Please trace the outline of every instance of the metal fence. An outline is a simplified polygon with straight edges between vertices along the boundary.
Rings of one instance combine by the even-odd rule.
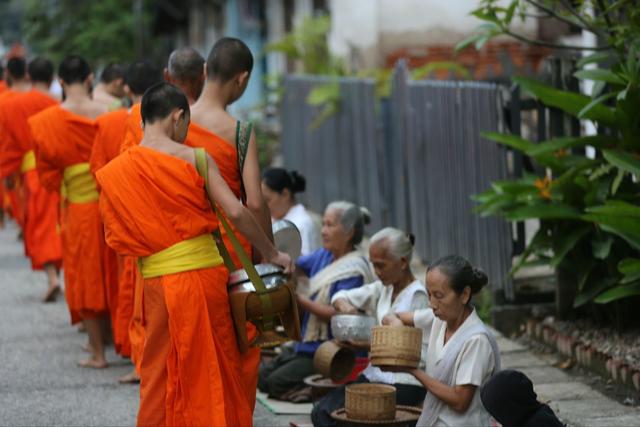
[[[285,92],[282,109],[284,162],[287,168],[300,170],[307,178],[308,183],[305,201],[309,207],[320,212],[332,200],[345,199],[368,207],[374,216],[370,232],[389,225],[415,233],[417,253],[426,261],[451,253],[463,255],[476,265],[480,266],[491,276],[493,291],[502,291],[508,300],[513,298],[513,290],[507,273],[511,265],[512,243],[510,225],[496,218],[484,219],[474,214],[471,196],[487,189],[492,181],[507,177],[507,161],[505,151],[494,143],[481,139],[480,132],[486,130],[498,130],[501,126],[500,88],[493,84],[470,82],[414,81],[407,78],[405,66],[401,64],[395,69],[391,97],[380,104],[376,103],[374,82],[368,80],[340,79],[341,98],[340,111],[315,130],[309,126],[318,113],[318,108],[307,105],[306,98],[312,87],[328,81],[324,78],[305,76],[290,76],[285,79]]]

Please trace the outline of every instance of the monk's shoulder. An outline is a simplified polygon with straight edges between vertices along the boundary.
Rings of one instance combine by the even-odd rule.
[[[55,104],[42,110],[31,116],[28,120],[29,124],[33,127],[55,126],[56,123],[59,123],[59,120],[62,113],[62,109],[59,105]]]

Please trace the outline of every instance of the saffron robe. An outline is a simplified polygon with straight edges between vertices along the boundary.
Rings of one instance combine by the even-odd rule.
[[[83,203],[73,203],[66,199],[61,214],[61,225],[65,286],[65,295],[73,324],[85,319],[91,319],[105,314],[108,309],[103,267],[105,244],[97,200]],[[88,162],[97,127],[95,120],[75,114],[58,106],[52,106],[31,117],[28,122],[34,139],[37,167],[41,184],[51,192],[60,191],[65,169],[73,165]]]
[[[228,272],[221,266],[194,270],[145,279],[143,299],[145,330],[145,341],[140,370],[141,380],[141,397],[137,425],[232,426],[251,426],[252,414],[241,377],[240,356],[236,341],[227,293]],[[119,253],[145,258],[178,243],[213,231],[218,225],[205,193],[203,180],[192,165],[178,158],[138,145],[128,150],[97,172],[97,178],[102,190],[100,203],[108,244]]]
[[[25,248],[25,253],[31,260],[32,269],[39,270],[48,262],[59,268],[62,263],[62,247],[60,235],[58,214],[60,201],[58,192],[49,192],[41,185],[36,168],[22,168],[23,157],[34,148],[33,138],[28,123],[28,119],[35,114],[57,103],[55,99],[36,89],[23,93],[19,93],[5,102],[0,110],[0,127],[2,131],[2,137],[0,141],[0,155],[2,166],[0,170],[0,176],[4,178],[11,176],[21,175],[24,207],[23,240]]]
[[[130,281],[130,275],[124,274],[125,264],[123,257],[116,254],[114,250],[107,246],[104,253],[104,263],[105,279],[114,345],[115,351],[120,355],[128,358],[131,354],[131,349],[129,337],[129,327],[132,315],[133,297],[133,289],[135,282]],[[124,139],[126,122],[130,113],[125,109],[120,109],[101,115],[96,119],[97,129],[92,148],[90,159],[90,170],[94,174],[101,168],[118,155]],[[121,290],[122,286],[128,289]]]
[[[4,200],[3,207],[14,219],[21,229],[24,223],[24,209],[22,201],[24,197],[23,197],[20,179],[19,175],[13,175],[14,181],[14,188],[6,188],[3,184]],[[0,110],[3,109],[3,105],[19,93],[10,89],[6,89],[0,93]],[[0,171],[9,166],[13,160],[12,158],[6,159],[0,154]],[[0,139],[2,139],[5,132],[0,125]]]

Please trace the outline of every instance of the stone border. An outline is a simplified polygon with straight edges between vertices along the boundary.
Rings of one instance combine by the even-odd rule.
[[[556,351],[564,356],[572,358],[583,368],[600,376],[614,381],[640,393],[640,368],[628,365],[624,360],[613,356],[575,338],[558,331],[551,325],[536,319],[528,319],[525,328],[526,336]]]

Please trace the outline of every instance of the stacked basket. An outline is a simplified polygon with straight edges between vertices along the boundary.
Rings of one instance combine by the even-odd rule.
[[[372,328],[371,347],[370,357],[372,366],[397,366],[402,367],[417,368],[420,364],[422,348],[422,329],[403,326],[378,326]]]

